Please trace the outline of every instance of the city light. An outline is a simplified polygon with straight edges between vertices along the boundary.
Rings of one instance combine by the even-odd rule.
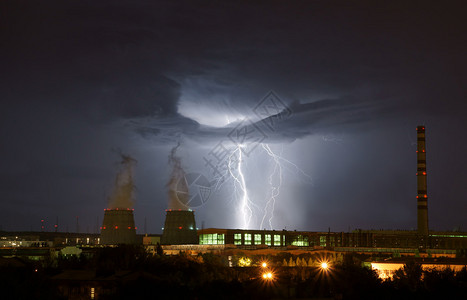
[[[263,276],[263,279],[267,280],[271,280],[273,279],[273,275],[272,272],[266,272],[268,273],[263,273],[262,278]]]
[[[267,264],[268,263],[264,262],[260,265],[264,268],[268,267],[267,266]]]
[[[243,267],[249,267],[251,264],[251,259],[247,257],[241,257],[238,262],[238,266]]]
[[[329,267],[328,263],[326,262],[322,262],[321,265],[320,265],[323,270],[327,270]]]

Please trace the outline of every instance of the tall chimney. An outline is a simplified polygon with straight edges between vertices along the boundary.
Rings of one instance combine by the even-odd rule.
[[[421,235],[428,236],[429,232],[428,225],[428,209],[427,182],[426,159],[425,126],[421,125],[422,126],[417,126],[417,188],[417,211],[418,233]]]

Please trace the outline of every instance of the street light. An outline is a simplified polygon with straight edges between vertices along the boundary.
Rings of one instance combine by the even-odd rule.
[[[273,278],[273,274],[270,272],[266,272],[268,273],[263,273],[262,277],[264,278],[262,279],[268,280],[272,280]]]

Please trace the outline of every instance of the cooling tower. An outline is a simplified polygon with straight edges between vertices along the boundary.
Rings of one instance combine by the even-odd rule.
[[[425,126],[417,126],[417,190],[417,213],[418,233],[421,235],[427,236],[429,232],[428,221],[428,209],[427,182],[426,159],[425,136]]]
[[[198,239],[195,220],[194,212],[190,210],[174,210],[170,209],[166,211],[166,216],[165,223],[161,240],[161,244],[166,245],[195,244],[198,244]]]
[[[113,209],[105,209],[103,224],[101,228],[101,244],[107,245],[130,244],[134,244],[137,242],[136,235],[136,229],[134,221],[133,209],[125,208],[117,208]]]

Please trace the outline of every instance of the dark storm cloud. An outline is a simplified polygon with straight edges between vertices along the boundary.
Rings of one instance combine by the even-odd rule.
[[[153,34],[141,26],[130,26],[123,16],[130,13],[123,7],[109,8],[99,4],[88,6],[84,3],[74,3],[50,2],[28,6],[20,3],[6,5],[10,12],[6,17],[2,38],[7,46],[4,55],[8,73],[3,74],[2,87],[6,100],[23,102],[40,101],[45,104],[58,105],[78,112],[87,117],[106,120],[116,118],[128,118],[176,114],[179,94],[179,85],[163,74],[166,63],[155,52],[151,52],[145,40],[152,40]],[[44,8],[50,6],[50,10]]]
[[[439,96],[430,90],[432,84],[444,85],[453,77],[458,78],[458,71],[446,73],[444,69],[459,62],[465,50],[465,44],[452,49],[451,44],[462,43],[462,26],[459,13],[452,7],[447,21],[443,10],[437,15],[431,10],[425,11],[412,4],[404,5],[362,2],[351,5],[344,2],[315,3],[290,5],[276,1],[266,6],[258,4],[243,5],[232,3],[201,5],[188,4],[184,6],[162,1],[153,3],[139,2],[69,2],[50,1],[32,5],[11,2],[6,6],[11,13],[6,15],[2,38],[8,46],[5,50],[8,75],[3,81],[6,94],[22,99],[34,98],[63,104],[97,118],[115,117],[128,118],[171,115],[176,114],[180,93],[180,83],[176,78],[202,78],[212,84],[206,95],[218,87],[230,94],[233,105],[256,102],[258,97],[272,89],[301,101],[308,101],[310,96],[324,94],[337,98],[348,95],[359,97],[362,89],[382,93],[390,93],[394,90],[406,90],[413,103],[424,102],[424,108],[436,112]],[[449,88],[444,92],[458,105],[463,105],[456,92]],[[425,38],[434,35],[436,39]]]
[[[371,4],[366,2],[349,5],[338,1],[331,4],[310,4],[301,8],[279,4],[264,7],[259,5],[241,6],[232,5],[227,13],[215,6],[195,9],[181,23],[187,25],[182,33],[176,25],[167,30],[167,46],[177,48],[175,56],[178,62],[188,63],[186,69],[177,64],[172,70],[173,74],[194,79],[188,86],[198,91],[196,102],[201,106],[209,106],[223,100],[203,96],[218,92],[231,95],[224,105],[242,107],[242,112],[249,113],[265,92],[272,89],[288,97],[295,103],[294,116],[289,122],[284,122],[274,135],[279,138],[281,129],[287,133],[284,137],[291,139],[309,134],[314,130],[365,122],[402,114],[434,115],[444,111],[460,111],[466,107],[461,95],[466,92],[462,84],[452,84],[459,80],[459,71],[445,72],[446,68],[460,70],[454,66],[458,63],[465,64],[461,49],[467,50],[462,40],[462,19],[457,11],[446,7],[437,14],[430,10],[421,10],[413,4]],[[221,130],[207,127],[202,128],[187,124],[180,115],[180,122],[172,122],[179,132],[192,136],[224,135],[228,129]],[[193,41],[188,48],[182,46],[180,42],[186,39]],[[444,14],[446,9],[450,12],[449,21]],[[318,105],[327,105],[329,109],[320,109]],[[434,35],[438,39],[432,40],[425,38]],[[365,103],[365,107],[358,107],[357,102]],[[317,102],[316,107],[306,102]],[[354,105],[349,105],[349,99],[353,99]],[[199,12],[204,18],[197,18]],[[237,26],[229,26],[231,21]]]

